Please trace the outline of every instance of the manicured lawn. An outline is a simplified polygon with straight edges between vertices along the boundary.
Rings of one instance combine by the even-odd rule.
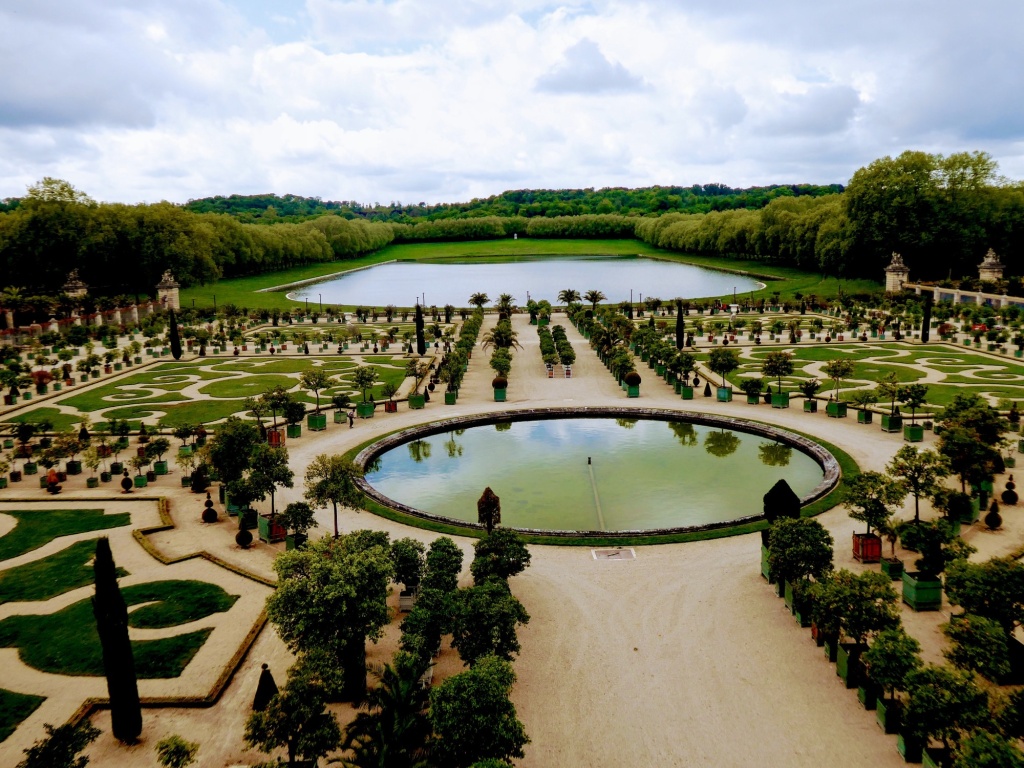
[[[3,512],[17,519],[17,525],[8,533],[0,538],[0,560],[6,560],[36,549],[61,536],[120,527],[130,523],[130,513],[105,514],[103,509],[76,509],[72,510],[16,510]]]
[[[22,601],[42,601],[92,583],[95,577],[91,563],[95,553],[96,540],[87,540],[74,543],[69,547],[48,557],[0,572],[0,603]],[[126,569],[118,568],[118,576],[128,576]]]
[[[202,387],[199,392],[210,397],[221,398],[235,398],[242,399],[252,396],[257,396],[271,389],[280,386],[287,390],[299,384],[296,378],[266,373],[259,371],[259,375],[247,376],[242,378],[234,377],[230,379],[213,382]]]
[[[44,420],[50,421],[54,430],[64,430],[76,426],[80,423],[80,418],[78,417],[63,413],[56,408],[48,407],[42,407],[9,417],[11,422],[24,423],[37,423]]]
[[[52,614],[37,616],[14,616],[0,622],[0,647],[16,647],[23,662],[40,671],[70,675],[103,675],[102,656],[90,599],[84,599]],[[123,587],[122,594],[128,606],[155,601],[159,602],[129,613],[129,625],[139,627],[165,627],[193,621],[230,608],[238,597],[229,595],[219,587],[202,582],[171,580]],[[132,641],[137,674],[141,678],[166,678],[179,676],[210,634],[211,628],[155,640]]]
[[[45,697],[36,696],[9,691],[4,689],[0,689],[0,743],[11,735],[20,723],[28,717],[45,701]]]

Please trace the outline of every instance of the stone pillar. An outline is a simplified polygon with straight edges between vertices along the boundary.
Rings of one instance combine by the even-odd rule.
[[[103,315],[102,311],[97,311],[94,316],[93,320],[93,324],[98,327],[103,325]]]
[[[6,327],[9,329],[14,330],[14,315],[13,311],[8,309],[9,310],[5,310],[5,315]]]
[[[997,282],[1002,279],[1005,266],[999,259],[994,250],[990,248],[979,266],[979,279],[983,281]]]
[[[138,309],[137,305],[133,304],[128,308],[128,319],[130,323],[134,324],[138,324],[139,320],[139,316]]]
[[[905,266],[899,253],[893,252],[891,264],[885,268],[885,291],[888,293],[899,292],[903,289],[903,285],[907,280],[909,276],[909,269]]]
[[[164,309],[180,310],[179,293],[180,286],[174,279],[170,270],[166,270],[163,275],[161,281],[156,285],[157,293],[157,298]]]
[[[73,324],[77,326],[81,326],[82,324],[81,318],[77,313],[73,315],[72,316]]]
[[[47,329],[49,332],[53,332],[55,333],[59,332],[59,324],[55,318],[51,317],[48,322]]]
[[[121,310],[118,308],[113,311],[111,320],[112,324],[119,326],[123,323],[122,319]]]

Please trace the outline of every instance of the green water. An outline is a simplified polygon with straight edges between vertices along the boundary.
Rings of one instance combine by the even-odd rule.
[[[810,456],[757,435],[678,422],[584,418],[529,421],[474,427],[461,431],[435,435],[391,449],[379,457],[378,467],[367,473],[367,480],[387,497],[432,514],[477,522],[476,502],[487,485],[500,497],[503,526],[557,530],[625,530],[681,527],[728,521],[762,512],[762,495],[784,477],[799,497],[808,494],[822,481],[823,471]]]

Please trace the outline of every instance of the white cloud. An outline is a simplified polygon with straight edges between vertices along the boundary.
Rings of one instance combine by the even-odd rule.
[[[848,3],[776,4],[739,0],[727,6],[648,0],[470,0],[430,4],[404,0],[115,0],[98,3],[40,0],[0,11],[0,64],[10,75],[0,85],[0,197],[17,195],[43,175],[64,177],[101,200],[189,199],[217,193],[288,192],[332,199],[441,201],[490,195],[509,188],[703,183],[846,182],[859,165],[911,147],[943,152],[977,149],[992,152],[1007,175],[1024,176],[1024,109],[1014,97],[1024,86],[1024,52],[1013,38],[1024,23],[1024,5],[998,0],[968,9],[945,0],[899,4],[868,0],[851,13]]]

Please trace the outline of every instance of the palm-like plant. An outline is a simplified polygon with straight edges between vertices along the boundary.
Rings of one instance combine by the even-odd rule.
[[[385,664],[372,672],[380,683],[367,695],[366,710],[359,712],[346,730],[342,748],[351,752],[351,756],[342,759],[341,764],[350,768],[424,768],[428,765],[425,746],[431,730],[425,713],[426,693],[419,685],[419,679],[426,667],[426,662],[418,660],[410,654],[400,653],[391,664]]]
[[[592,289],[583,294],[583,299],[591,303],[593,311],[596,311],[597,304],[607,299],[607,296],[600,291],[601,290]]]
[[[495,303],[495,306],[499,313],[509,316],[515,311],[515,299],[511,294],[503,293],[498,298]]]
[[[490,302],[489,296],[485,293],[479,292],[471,295],[469,299],[470,304],[480,309]]]
[[[563,289],[558,294],[558,301],[567,305],[580,301],[581,297],[579,291],[572,289]]]

